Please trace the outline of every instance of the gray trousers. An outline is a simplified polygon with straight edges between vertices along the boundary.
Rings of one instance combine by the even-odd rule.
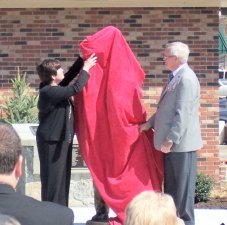
[[[178,216],[183,219],[186,225],[195,225],[194,212],[194,203],[195,193],[196,171],[196,167],[197,159],[196,150],[191,152],[172,152],[164,155],[164,192],[171,195],[173,197],[177,210]]]

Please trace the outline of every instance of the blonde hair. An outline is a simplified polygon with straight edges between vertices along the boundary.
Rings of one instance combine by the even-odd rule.
[[[145,191],[136,196],[129,204],[126,209],[126,219],[124,223],[124,225],[176,225],[178,224],[178,220],[176,212],[176,208],[173,199],[170,195],[166,194],[159,193],[152,191]]]
[[[18,220],[17,221],[14,217],[7,215],[0,214],[0,225],[21,225]]]

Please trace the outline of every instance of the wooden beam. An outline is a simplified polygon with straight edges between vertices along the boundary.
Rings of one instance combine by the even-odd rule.
[[[171,0],[0,0],[0,8],[94,8],[99,7],[97,8],[112,7],[227,7],[227,0]]]
[[[220,7],[224,7],[222,8],[227,7],[227,0],[220,0]]]

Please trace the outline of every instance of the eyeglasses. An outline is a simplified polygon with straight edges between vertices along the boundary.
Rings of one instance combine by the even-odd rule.
[[[163,55],[163,60],[165,60],[172,57],[176,57],[173,55],[167,56]]]

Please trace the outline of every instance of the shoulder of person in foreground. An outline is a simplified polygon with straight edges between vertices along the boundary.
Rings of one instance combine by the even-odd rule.
[[[45,225],[45,224],[64,225],[72,225],[74,220],[74,215],[73,211],[69,208],[56,203],[44,201],[41,202],[31,197],[27,196],[21,195],[21,206],[22,208],[24,203],[24,207],[31,208],[33,218],[40,221],[40,224]]]
[[[48,212],[48,214],[52,214],[53,218],[55,217],[55,225],[57,224],[62,225],[64,223],[66,225],[72,225],[74,221],[74,215],[73,210],[65,206],[63,206],[59,204],[51,202],[44,201],[42,202],[41,203],[43,208],[47,208],[46,209]],[[55,215],[58,214],[58,216]]]

